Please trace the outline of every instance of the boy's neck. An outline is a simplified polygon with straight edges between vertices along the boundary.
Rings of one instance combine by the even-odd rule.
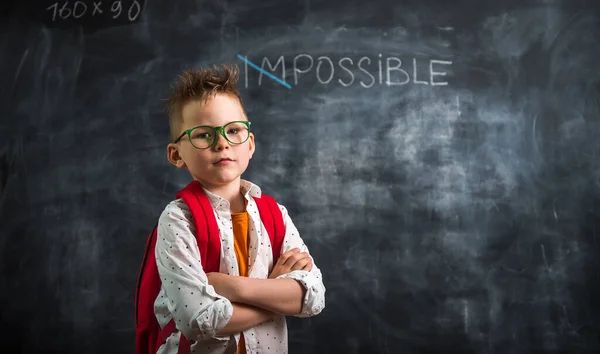
[[[239,213],[245,211],[245,205],[244,196],[241,194],[240,183],[239,179],[237,182],[233,183],[223,186],[205,186],[210,192],[215,194],[222,198],[226,199],[230,204],[230,211],[233,213]]]

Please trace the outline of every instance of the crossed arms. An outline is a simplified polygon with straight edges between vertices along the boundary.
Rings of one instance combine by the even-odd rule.
[[[303,270],[310,271],[312,267],[312,260],[307,253],[296,248],[282,254],[272,271],[268,279],[259,279],[227,275],[222,273],[207,273],[208,280],[218,294],[227,298],[233,304],[233,313],[227,324],[218,332],[218,336],[225,336],[241,332],[267,321],[275,314],[296,315],[301,312],[305,289],[299,282],[293,279],[275,279],[280,275],[289,273],[295,270]]]

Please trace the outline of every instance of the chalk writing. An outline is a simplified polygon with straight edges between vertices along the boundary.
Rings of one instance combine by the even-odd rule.
[[[96,0],[92,1],[67,1],[63,2],[59,1],[54,3],[45,9],[51,14],[51,22],[77,20],[87,17],[90,18],[103,16],[105,13],[115,20],[120,18],[125,19],[130,22],[136,21],[142,12],[142,5],[139,0],[127,1],[107,1]]]
[[[270,73],[267,72],[262,69],[253,63],[249,61],[244,57],[238,54],[237,57],[242,60],[246,64],[245,68],[245,72],[246,82],[247,80],[247,76],[248,72],[247,67],[249,65],[260,72],[259,81],[259,85],[262,80],[262,75],[263,73],[277,82],[288,88],[291,88],[291,86]],[[275,68],[271,67],[269,62],[269,68],[270,66],[271,70],[275,70]]]
[[[369,56],[332,58],[328,56],[317,56],[303,53],[287,59],[284,55],[275,58],[263,57],[262,60],[252,60],[261,63],[260,70],[258,70],[258,87],[263,84],[263,74],[268,76],[277,75],[279,82],[287,83],[289,79],[296,86],[302,81],[316,80],[321,85],[335,84],[344,87],[349,87],[353,85],[359,85],[365,88],[369,88],[375,85],[399,86],[406,85],[447,86],[449,83],[446,77],[453,62],[448,60],[407,58],[401,58],[393,56],[384,57],[381,53],[375,59]],[[249,85],[249,74],[247,67],[244,76],[246,89]]]

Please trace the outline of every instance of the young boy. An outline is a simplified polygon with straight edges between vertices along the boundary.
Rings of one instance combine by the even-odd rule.
[[[325,306],[325,289],[320,271],[314,262],[285,208],[279,204],[285,224],[285,235],[279,260],[274,264],[268,235],[261,221],[254,197],[261,197],[261,190],[257,185],[241,179],[255,150],[255,141],[237,88],[238,68],[224,65],[222,69],[187,71],[181,75],[169,103],[171,142],[167,149],[169,161],[178,168],[186,168],[194,180],[198,181],[207,195],[217,219],[221,241],[220,272],[206,274],[201,266],[200,254],[195,237],[195,228],[189,209],[181,199],[174,200],[167,205],[159,219],[155,254],[162,285],[155,303],[155,314],[162,328],[173,318],[177,329],[157,351],[161,354],[178,352],[181,333],[189,340],[191,353],[288,353],[286,316],[308,317],[319,314]]]

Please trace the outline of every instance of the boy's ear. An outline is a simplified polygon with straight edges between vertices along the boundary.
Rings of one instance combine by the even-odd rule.
[[[174,165],[174,166],[178,168],[182,168],[186,167],[186,165],[184,161],[181,157],[177,148],[177,144],[170,143],[167,147],[167,157],[170,163]]]
[[[249,136],[249,148],[250,150],[249,157],[252,158],[253,154],[255,151],[255,145],[254,134],[251,132]]]

